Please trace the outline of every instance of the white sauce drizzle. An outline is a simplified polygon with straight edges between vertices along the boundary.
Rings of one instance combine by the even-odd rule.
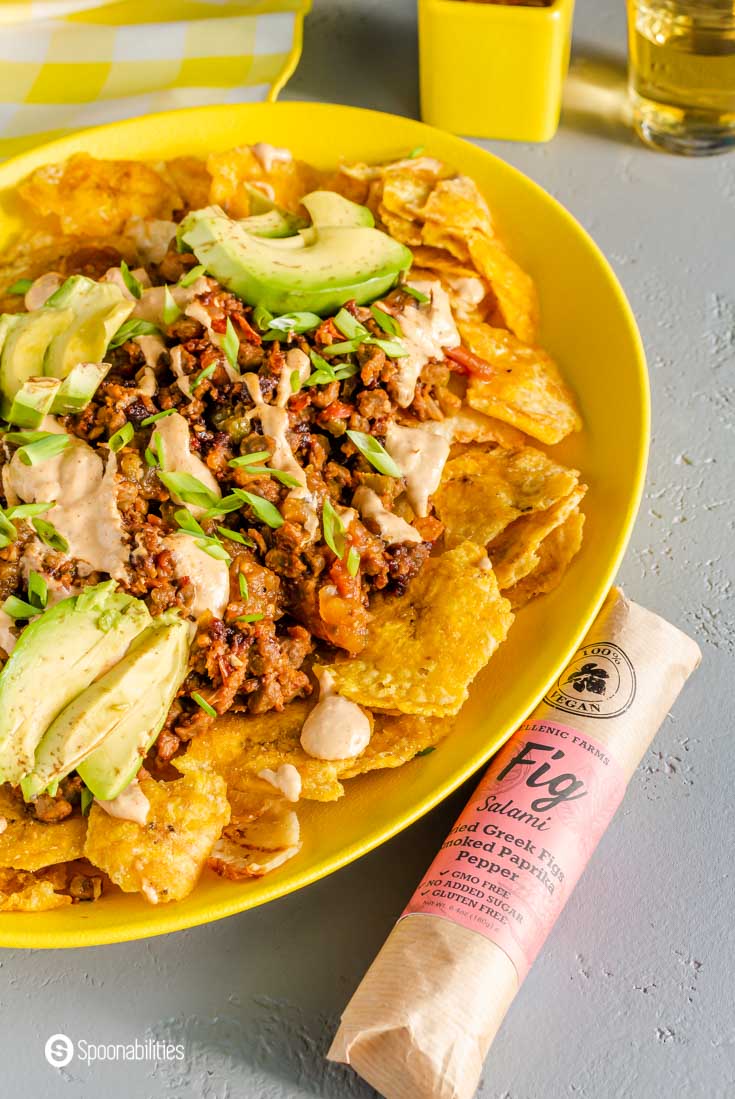
[[[367,717],[357,704],[337,694],[334,689],[334,680],[330,673],[324,670],[319,674],[320,699],[303,724],[300,740],[303,748],[312,757],[327,760],[347,759],[359,755],[369,744],[371,737],[371,727]]]
[[[8,826],[8,820],[4,817],[0,817],[0,834],[4,833]]]
[[[247,414],[251,418],[257,416],[260,420],[264,435],[273,439],[275,446],[269,460],[270,467],[291,474],[299,483],[299,487],[291,490],[288,497],[305,501],[307,505],[307,520],[305,528],[309,536],[313,537],[319,529],[319,521],[314,499],[307,486],[306,474],[294,455],[287,438],[289,419],[285,406],[292,393],[290,382],[291,373],[297,371],[302,382],[312,369],[307,356],[298,349],[292,349],[287,353],[286,366],[280,378],[277,393],[277,403],[273,405],[264,402],[260,388],[258,375],[251,373],[243,374],[243,381],[256,407]]]
[[[225,562],[212,557],[203,550],[190,535],[183,532],[175,532],[163,540],[173,554],[175,567],[175,576],[179,578],[188,577],[194,588],[194,598],[191,608],[192,616],[198,621],[206,611],[210,611],[215,617],[222,618],[229,600],[230,583],[228,566]]]
[[[12,492],[23,502],[60,501],[44,515],[68,542],[70,555],[85,563],[91,571],[103,571],[118,580],[126,580],[129,553],[121,517],[117,506],[116,489],[117,460],[111,453],[105,467],[99,454],[80,439],[71,436],[69,445],[61,453],[34,466],[23,465],[16,451],[9,465],[7,480]],[[53,417],[44,417],[41,430],[61,431]]]
[[[161,355],[165,352],[166,348],[165,344],[159,336],[153,335],[134,336],[133,342],[137,344],[143,354],[146,366],[154,369],[158,364]]]
[[[157,391],[157,383],[155,374],[153,370],[150,366],[145,366],[136,374],[136,382],[139,389],[143,395],[151,397],[155,395]]]
[[[151,804],[135,778],[116,798],[108,800],[94,799],[95,803],[109,815],[119,819],[132,821],[142,826],[146,824]]]
[[[280,764],[276,772],[266,767],[258,772],[258,777],[268,782],[281,792],[287,800],[294,803],[299,800],[302,787],[302,780],[299,771],[292,763]]]
[[[169,472],[185,472],[195,477],[205,485],[217,498],[221,498],[221,491],[215,478],[204,462],[190,450],[190,436],[188,422],[178,413],[173,413],[157,422],[152,438],[152,445],[160,438],[163,454],[163,468]],[[187,504],[172,492],[172,499],[179,504],[183,504],[196,516],[201,515],[205,509],[193,504]]]
[[[416,384],[426,364],[432,360],[442,360],[444,356],[443,349],[459,346],[461,340],[452,315],[448,295],[438,280],[412,280],[410,285],[430,297],[430,302],[425,304],[413,303],[406,306],[398,316],[403,335],[403,342],[408,352],[406,356],[395,360],[398,368],[396,401],[400,407],[409,407],[414,397]]]
[[[144,219],[136,216],[129,219],[126,228],[126,232],[133,240],[137,250],[145,262],[160,263],[167,251],[168,247],[178,228],[175,222],[161,219],[150,218]]]
[[[374,491],[363,485],[356,490],[353,496],[353,502],[363,518],[371,520],[377,525],[380,536],[389,545],[405,542],[417,543],[422,541],[419,532],[404,519],[385,508],[380,498]]]
[[[267,143],[259,142],[251,146],[251,150],[260,163],[263,169],[266,173],[270,173],[275,163],[279,162],[288,162],[292,160],[292,154],[288,149],[277,147]]]
[[[443,469],[449,454],[450,445],[447,439],[425,428],[405,427],[392,423],[388,426],[385,447],[400,467],[406,479],[406,495],[415,514],[419,517],[426,517],[429,499],[439,486]]]
[[[183,394],[191,399],[191,378],[184,372],[183,365],[183,361],[184,349],[180,344],[171,349],[170,354],[170,362],[171,368],[176,378],[176,382]]]
[[[113,267],[108,269],[99,281],[105,283],[110,283],[116,286],[127,300],[132,301],[137,301],[136,297],[131,292],[126,284],[120,267]],[[131,273],[141,284],[145,288],[151,288],[151,281],[145,269],[141,267],[131,271]]]
[[[49,272],[35,279],[24,296],[24,305],[27,310],[31,311],[42,307],[48,299],[64,282],[64,277],[56,272]]]
[[[449,284],[452,294],[454,312],[462,319],[468,319],[486,296],[487,290],[484,284],[479,278],[471,276],[458,276],[445,276],[445,280]]]

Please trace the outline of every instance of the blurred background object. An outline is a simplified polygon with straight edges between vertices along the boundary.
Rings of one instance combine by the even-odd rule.
[[[574,0],[554,0],[548,6],[465,2],[458,0],[418,0],[421,103],[421,116],[425,122],[461,135],[522,141],[549,141],[554,135],[559,123],[563,82],[568,70]]]
[[[634,125],[639,136],[650,145],[669,152],[690,155],[711,155],[735,146],[735,5],[732,0],[628,0],[630,87]]]
[[[74,129],[172,108],[209,104],[274,99],[295,68],[301,53],[303,22],[312,0],[91,0],[46,0],[42,3],[0,2],[0,156],[9,156]]]

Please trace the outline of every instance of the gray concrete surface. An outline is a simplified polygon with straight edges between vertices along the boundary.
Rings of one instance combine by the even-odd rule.
[[[706,660],[641,767],[624,804],[520,994],[493,1048],[480,1089],[481,1099],[721,1099],[735,1094],[735,1020],[733,1016],[733,887],[731,873],[731,726],[735,700],[732,561],[735,343],[735,158],[694,162],[663,157],[639,147],[620,123],[597,114],[614,102],[625,58],[624,4],[583,0],[576,18],[574,102],[555,141],[547,146],[488,144],[547,188],[572,210],[610,256],[638,315],[650,360],[654,405],[654,437],[647,493],[621,577],[629,594],[694,633]],[[344,871],[276,904],[214,925],[146,942],[67,953],[0,952],[0,1091],[3,1096],[101,1096],[105,1099],[296,1099],[371,1096],[372,1090],[322,1059],[339,1014],[463,802],[461,793],[400,837]],[[316,0],[301,65],[285,96],[332,100],[413,115],[417,114],[415,13],[413,0]],[[93,1043],[167,1037],[186,1046],[181,1063],[47,1067],[43,1054],[44,1040],[58,1030]],[[580,83],[579,75],[606,83],[607,91]]]

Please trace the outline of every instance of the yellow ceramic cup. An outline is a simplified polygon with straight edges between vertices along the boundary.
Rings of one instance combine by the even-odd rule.
[[[557,0],[544,8],[451,0],[418,0],[421,103],[422,120],[434,126],[468,136],[525,141],[549,141],[555,134],[560,116],[563,82],[568,68],[574,0]]]

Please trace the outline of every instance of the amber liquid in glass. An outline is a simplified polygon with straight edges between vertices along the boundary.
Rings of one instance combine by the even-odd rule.
[[[668,151],[692,155],[708,155],[735,146],[735,7],[732,2],[712,3],[647,2],[643,0],[629,0],[630,89],[636,128],[640,136],[649,144]]]

